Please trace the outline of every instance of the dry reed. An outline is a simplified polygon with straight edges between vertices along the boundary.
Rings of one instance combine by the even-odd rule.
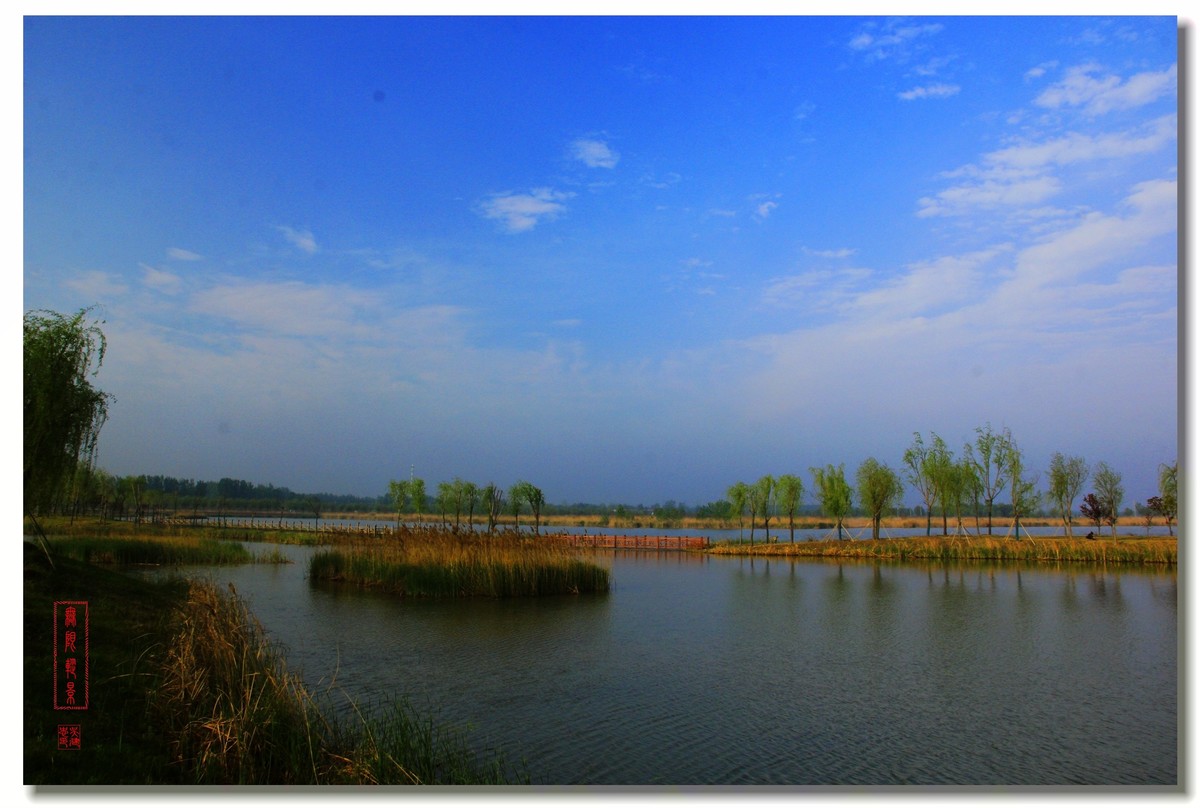
[[[314,553],[310,561],[309,574],[312,580],[345,581],[409,596],[430,597],[499,597],[606,592],[609,587],[609,570],[579,558],[569,546],[510,531],[491,535],[468,531],[462,532],[415,525],[385,539],[370,539],[336,549]]]
[[[210,583],[193,582],[178,615],[178,626],[162,663],[161,680],[152,704],[152,714],[171,740],[172,759],[185,781],[207,784],[377,784],[496,783],[505,782],[502,761],[480,766],[458,736],[438,730],[431,721],[418,718],[404,704],[393,704],[380,713],[355,709],[356,720],[334,720],[328,704],[319,704],[298,676],[289,672],[281,656],[231,588],[226,596]]]

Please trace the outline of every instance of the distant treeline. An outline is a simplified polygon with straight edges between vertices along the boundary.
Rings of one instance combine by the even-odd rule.
[[[144,475],[145,491],[158,493],[164,505],[175,506],[177,510],[184,510],[196,503],[203,509],[222,503],[232,510],[269,510],[312,511],[315,504],[319,509],[352,512],[386,511],[388,507],[387,497],[366,497],[344,494],[295,492],[288,488],[225,477],[215,481],[209,481],[157,475]]]

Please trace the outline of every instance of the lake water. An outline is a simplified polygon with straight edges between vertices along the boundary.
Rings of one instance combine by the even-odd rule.
[[[469,728],[472,747],[501,749],[539,784],[762,784],[795,785],[860,784],[1175,784],[1178,777],[1177,572],[1088,567],[906,565],[746,559],[663,552],[597,551],[593,558],[612,569],[612,591],[606,595],[497,600],[419,601],[305,579],[308,548],[281,547],[297,564],[212,569],[215,582],[232,582],[310,685],[324,690],[336,673],[336,686],[363,702],[403,695],[444,723]]]

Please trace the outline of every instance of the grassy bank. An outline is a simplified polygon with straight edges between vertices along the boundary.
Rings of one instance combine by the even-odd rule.
[[[510,533],[491,535],[416,527],[401,531],[396,537],[315,553],[310,560],[309,575],[312,580],[341,581],[414,597],[503,597],[608,592],[609,570],[577,557],[571,548]]]
[[[1057,538],[1025,538],[1019,541],[995,536],[951,537],[919,537],[853,541],[775,542],[770,544],[733,542],[714,545],[707,552],[722,555],[746,555],[780,557],[809,557],[908,560],[964,561],[969,560],[1001,561],[1119,563],[1173,565],[1177,563],[1177,540],[1173,538],[1106,538],[1093,540]]]
[[[51,539],[49,544],[55,557],[64,557],[95,564],[161,565],[196,564],[228,565],[250,563],[257,560],[280,561],[280,557],[267,554],[254,555],[240,543],[203,538],[177,537],[162,538],[109,536],[105,537],[80,537]]]
[[[501,783],[507,780],[502,760],[478,761],[461,735],[445,731],[400,703],[354,710],[354,720],[333,719],[335,693],[314,695],[293,675],[239,599],[210,585],[177,580],[154,584],[63,556],[55,556],[52,567],[39,547],[24,545],[24,783],[29,784],[366,784]],[[59,600],[86,600],[89,608],[90,703],[88,710],[64,713],[53,709],[53,602]],[[55,728],[61,724],[80,724],[82,743],[79,751],[58,751]]]

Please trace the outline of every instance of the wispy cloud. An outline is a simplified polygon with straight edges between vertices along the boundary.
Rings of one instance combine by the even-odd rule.
[[[816,250],[805,246],[801,248],[802,252],[807,255],[825,258],[834,258],[839,259],[849,257],[857,253],[857,249],[847,248]]]
[[[591,168],[615,168],[620,158],[619,154],[612,150],[608,144],[601,140],[589,138],[580,138],[572,142],[570,149],[573,157]]]
[[[167,250],[168,257],[175,260],[186,261],[197,261],[202,260],[202,256],[194,252],[185,249],[172,247]]]
[[[898,93],[898,97],[903,100],[913,100],[935,98],[947,98],[955,95],[959,93],[961,89],[959,85],[943,84],[933,84],[935,85],[922,86],[916,87],[906,91]]]
[[[903,60],[908,58],[915,43],[922,38],[934,35],[942,31],[944,26],[938,23],[915,23],[904,20],[889,20],[882,23],[866,22],[847,44],[850,50],[863,55],[870,60],[874,61],[894,58]]]
[[[1131,131],[1090,135],[1075,132],[1043,141],[1024,141],[984,154],[979,165],[971,164],[942,176],[961,181],[933,196],[919,199],[919,217],[959,215],[982,209],[1036,205],[1059,193],[1064,186],[1059,178],[1050,173],[1052,169],[1081,163],[1128,158],[1158,151],[1169,146],[1177,138],[1175,115],[1165,115]]]
[[[143,283],[149,287],[165,294],[175,294],[181,289],[182,281],[180,277],[172,273],[144,264],[140,264],[143,271]]]
[[[307,229],[297,229],[284,225],[279,225],[276,229],[282,233],[287,241],[307,254],[315,254],[318,250],[318,246],[312,232]]]
[[[1030,81],[1041,78],[1050,70],[1058,66],[1058,61],[1047,61],[1027,70],[1024,75],[1025,81]]]
[[[129,287],[118,278],[109,273],[94,270],[82,273],[66,281],[64,285],[87,299],[103,302],[125,295],[129,291]]]
[[[771,201],[767,201],[760,204],[756,207],[755,214],[757,218],[762,219],[768,218],[774,209],[778,207],[778,203]]]
[[[525,232],[533,228],[544,219],[554,219],[567,208],[562,203],[575,195],[573,193],[556,191],[550,188],[534,188],[527,194],[517,194],[509,192],[498,193],[480,204],[481,213],[486,218],[500,221],[507,231],[513,233]]]
[[[1177,81],[1177,64],[1159,72],[1149,71],[1136,74],[1125,80],[1113,73],[1104,73],[1102,66],[1092,63],[1071,67],[1063,79],[1040,94],[1033,102],[1040,107],[1054,109],[1065,107],[1079,108],[1088,115],[1100,115],[1116,110],[1132,109],[1148,104],[1173,91]]]

